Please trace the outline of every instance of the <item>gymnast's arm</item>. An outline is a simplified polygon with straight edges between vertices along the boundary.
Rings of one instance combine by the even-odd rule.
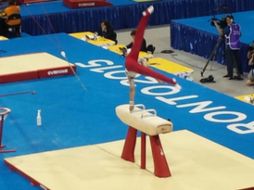
[[[129,109],[131,112],[134,108],[134,104],[135,90],[135,86],[134,79],[133,77],[129,77],[128,75],[129,87],[130,87],[129,90],[130,88],[129,95]]]

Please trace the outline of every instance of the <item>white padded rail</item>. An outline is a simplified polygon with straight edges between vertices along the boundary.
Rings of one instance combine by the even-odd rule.
[[[159,134],[171,132],[173,128],[173,124],[169,121],[164,119],[157,116],[156,111],[157,110],[151,109],[147,109],[142,105],[135,106],[133,111],[129,112],[129,105],[127,104],[123,104],[125,105],[120,105],[115,108],[116,113],[120,120],[127,125],[132,127],[150,136],[154,136]]]

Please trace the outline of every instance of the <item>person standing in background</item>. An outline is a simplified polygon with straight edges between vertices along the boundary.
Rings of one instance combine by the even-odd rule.
[[[240,25],[235,23],[232,15],[228,15],[227,17],[226,15],[226,23],[227,25],[224,30],[225,42],[225,62],[227,66],[227,74],[223,77],[228,77],[230,81],[231,80],[233,79],[238,80],[243,80],[242,75],[243,74],[241,62],[240,57],[240,38],[241,34]],[[236,70],[236,76],[234,76],[234,67]]]
[[[19,37],[21,34],[21,23],[20,6],[19,7],[18,2],[15,0],[10,0],[9,3],[9,5],[0,13],[2,29],[1,28],[2,35],[8,38],[12,38]]]

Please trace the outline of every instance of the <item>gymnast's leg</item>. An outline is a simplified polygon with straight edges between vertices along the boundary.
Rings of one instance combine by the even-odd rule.
[[[156,72],[148,67],[138,64],[137,64],[135,68],[135,72],[136,72],[143,75],[152,77],[158,80],[172,85],[176,85],[176,80],[172,79],[161,74],[157,72]]]
[[[131,58],[135,60],[138,60],[139,53],[140,51],[144,36],[145,29],[147,25],[149,18],[153,11],[153,6],[150,6],[144,13],[143,11],[143,16],[140,21],[137,27],[135,36],[133,45],[129,54],[126,59]]]

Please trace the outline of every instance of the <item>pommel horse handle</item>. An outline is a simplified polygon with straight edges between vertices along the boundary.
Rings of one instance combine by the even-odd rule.
[[[141,118],[152,116],[156,116],[157,114],[156,110],[154,109],[148,109],[144,110],[147,111],[141,115]]]
[[[133,107],[138,109],[134,109],[130,112],[132,113],[135,112],[139,112],[143,110],[145,110],[145,106],[142,104],[138,104],[134,105],[135,106]]]

